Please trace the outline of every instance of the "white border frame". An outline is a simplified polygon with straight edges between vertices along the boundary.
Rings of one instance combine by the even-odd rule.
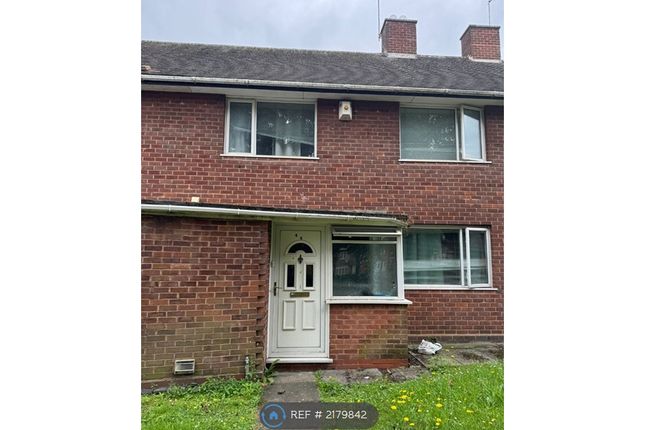
[[[483,227],[470,227],[455,225],[418,225],[410,227],[408,230],[459,230],[460,242],[461,270],[461,285],[431,284],[404,284],[405,290],[461,290],[465,291],[480,290],[497,290],[493,285],[491,241],[490,229]],[[470,285],[469,239],[468,231],[485,231],[487,243],[487,256],[489,284],[480,284]]]
[[[477,107],[466,105],[451,106],[430,104],[421,104],[399,103],[399,161],[402,162],[459,163],[470,164],[492,164],[487,160],[486,155],[484,115],[484,109]],[[402,157],[402,145],[401,108],[412,109],[430,109],[455,110],[455,128],[456,150],[456,160],[434,159],[411,159]],[[463,118],[464,109],[474,110],[480,112],[480,146],[482,153],[482,159],[464,157],[465,149]]]
[[[251,99],[239,98],[226,98],[225,127],[225,133],[224,152],[221,156],[242,157],[276,158],[305,160],[318,160],[317,145],[317,100],[312,101],[306,100],[279,100],[268,98],[255,98]],[[257,102],[266,103],[299,104],[306,105],[314,105],[314,155],[310,157],[304,156],[262,155],[258,155],[257,153]],[[230,152],[229,148],[230,102],[252,104],[251,143],[251,153],[246,153]]]

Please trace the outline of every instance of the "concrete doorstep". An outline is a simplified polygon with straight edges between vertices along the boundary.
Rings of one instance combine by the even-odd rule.
[[[277,372],[275,376],[272,384],[265,389],[262,399],[263,404],[271,402],[316,402],[320,401],[320,397],[313,372]]]

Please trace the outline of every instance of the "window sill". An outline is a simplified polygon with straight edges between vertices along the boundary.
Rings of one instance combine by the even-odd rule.
[[[261,155],[247,154],[239,153],[241,154],[233,153],[224,153],[219,156],[225,157],[248,158],[272,159],[291,159],[308,161],[311,160],[319,160],[319,157],[311,157],[289,156],[283,156]]]
[[[412,163],[410,162],[431,163],[443,163],[466,164],[492,164],[492,161],[488,161],[486,160],[482,161],[468,160],[434,160],[412,159],[399,159],[399,162]]]
[[[406,286],[403,288],[406,290],[423,290],[446,291],[498,291],[498,289],[493,287],[470,287],[472,288],[461,286],[437,286],[415,285]]]
[[[409,305],[413,303],[411,301],[403,298],[371,298],[357,297],[355,298],[331,298],[326,300],[326,304],[381,304],[404,305]]]

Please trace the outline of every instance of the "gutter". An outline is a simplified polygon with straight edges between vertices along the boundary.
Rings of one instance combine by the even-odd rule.
[[[360,222],[385,223],[402,227],[408,226],[406,223],[398,219],[390,217],[381,217],[373,216],[333,214],[301,212],[293,212],[269,210],[241,209],[234,208],[194,206],[165,204],[156,204],[142,203],[141,207],[142,213],[148,214],[167,215],[187,215],[211,217],[223,216],[267,219],[278,218],[288,218],[296,220],[327,220],[351,222]]]
[[[223,78],[191,77],[160,75],[142,75],[142,83],[151,84],[159,84],[183,86],[228,87],[241,87],[259,89],[273,89],[278,88],[290,90],[318,92],[337,92],[367,94],[382,94],[428,96],[485,98],[492,99],[504,99],[504,91],[485,91],[414,87],[385,86],[300,82]]]

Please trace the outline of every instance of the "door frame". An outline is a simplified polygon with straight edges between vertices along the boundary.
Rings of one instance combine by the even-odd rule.
[[[278,223],[273,220],[271,232],[271,251],[269,269],[270,269],[268,290],[267,313],[266,362],[272,362],[277,360],[281,363],[330,363],[334,361],[329,358],[330,330],[330,306],[327,302],[329,291],[329,263],[328,246],[330,242],[331,234],[330,225],[326,223]],[[320,326],[322,339],[323,351],[290,357],[272,352],[273,336],[277,336],[279,332],[273,322],[275,302],[273,294],[273,285],[279,281],[280,261],[280,231],[294,229],[310,231],[319,231],[321,238],[318,251],[320,258]]]

